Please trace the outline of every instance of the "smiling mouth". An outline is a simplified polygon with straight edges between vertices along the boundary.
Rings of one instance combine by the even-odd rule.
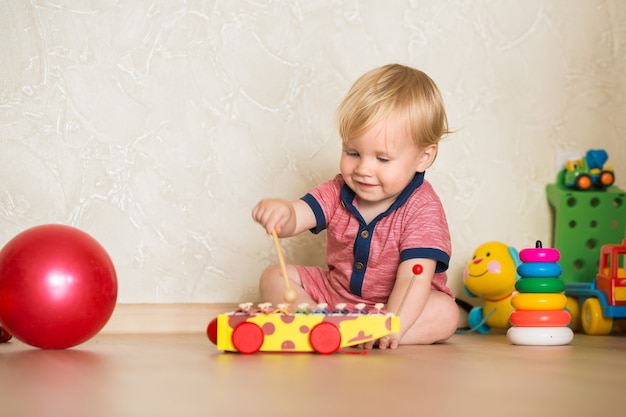
[[[468,275],[468,276],[473,277],[480,277],[484,275],[489,271],[487,270],[486,270],[482,273],[477,275],[469,274]]]

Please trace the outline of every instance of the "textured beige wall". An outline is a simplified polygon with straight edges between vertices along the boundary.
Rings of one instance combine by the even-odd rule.
[[[340,148],[333,123],[334,108],[355,78],[372,67],[391,62],[407,63],[428,72],[442,89],[454,134],[444,140],[435,166],[428,173],[447,209],[454,247],[450,278],[454,291],[461,291],[461,270],[476,246],[488,240],[500,240],[522,249],[538,239],[551,240],[551,217],[543,188],[555,178],[557,153],[604,147],[618,171],[617,185],[626,190],[626,3],[618,0],[505,1],[373,0],[147,1],[0,0],[0,245],[27,227],[55,221],[70,224],[89,232],[107,248],[118,270],[121,302],[226,302],[255,299],[258,274],[277,258],[270,238],[250,220],[250,208],[263,196],[299,197],[310,187],[336,173]],[[323,263],[323,238],[307,235],[284,242],[288,262]]]

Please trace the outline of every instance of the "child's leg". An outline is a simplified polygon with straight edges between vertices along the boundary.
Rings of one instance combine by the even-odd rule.
[[[286,286],[282,271],[279,265],[272,265],[267,267],[261,276],[259,286],[261,301],[265,302],[269,302],[276,306],[285,302],[284,297]],[[297,299],[292,305],[297,306],[298,304],[307,303],[312,306],[316,304],[306,292],[302,284],[297,268],[292,265],[286,265],[286,268],[291,288],[295,290],[298,295]]]
[[[432,290],[422,313],[411,328],[407,331],[401,340],[399,344],[431,344],[444,342],[453,335],[458,327],[459,315],[459,310],[454,300],[448,295],[440,291]]]

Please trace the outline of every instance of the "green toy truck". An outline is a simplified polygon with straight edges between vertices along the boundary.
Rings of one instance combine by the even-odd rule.
[[[615,181],[615,177],[613,168],[609,166],[605,166],[608,156],[607,152],[602,149],[597,150],[588,150],[585,156],[579,159],[571,160],[567,161],[566,166],[562,173],[563,184],[567,187],[585,191],[594,188],[599,189],[603,189],[612,185]]]

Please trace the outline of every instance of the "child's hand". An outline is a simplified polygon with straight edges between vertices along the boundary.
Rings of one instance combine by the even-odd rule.
[[[289,201],[280,199],[266,199],[261,201],[252,209],[252,216],[255,221],[262,225],[269,235],[274,229],[280,235],[284,225],[292,220],[294,214],[292,205]]]

